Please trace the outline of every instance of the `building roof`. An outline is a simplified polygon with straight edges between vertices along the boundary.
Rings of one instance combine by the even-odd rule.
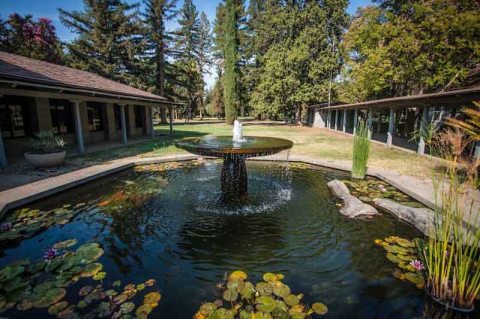
[[[165,98],[100,76],[95,74],[48,62],[33,59],[13,54],[0,51],[0,81],[18,82],[18,85],[34,85],[38,88],[44,87],[46,89],[64,89],[89,94],[108,95],[122,98],[144,100],[152,102],[162,102],[166,100]]]
[[[417,107],[432,106],[444,106],[454,104],[459,105],[472,102],[472,101],[480,99],[480,85],[469,88],[442,92],[424,94],[420,94],[374,100],[356,103],[344,103],[336,104],[332,103],[329,108],[327,103],[323,103],[310,106],[312,108],[322,108],[334,110],[351,109],[385,108]]]

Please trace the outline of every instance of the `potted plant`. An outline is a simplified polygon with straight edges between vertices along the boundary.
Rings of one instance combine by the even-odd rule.
[[[66,154],[65,147],[66,143],[63,138],[56,136],[53,132],[49,131],[42,131],[35,135],[35,138],[31,140],[31,145],[33,150],[24,154],[27,161],[33,165],[37,168],[41,168],[52,167],[62,164],[65,158]]]

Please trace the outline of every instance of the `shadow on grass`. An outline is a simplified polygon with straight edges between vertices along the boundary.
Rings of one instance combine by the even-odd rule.
[[[71,159],[81,159],[86,164],[96,164],[122,158],[140,155],[145,153],[156,152],[161,154],[163,150],[174,147],[174,143],[178,140],[187,137],[197,137],[206,135],[208,133],[192,131],[175,131],[173,136],[169,136],[168,130],[162,129],[156,132],[160,132],[160,136],[148,141],[122,146],[116,148],[105,150],[101,150],[90,153],[83,156],[76,156]]]

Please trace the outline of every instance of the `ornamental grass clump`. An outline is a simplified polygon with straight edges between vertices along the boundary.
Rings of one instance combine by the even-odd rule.
[[[370,139],[368,125],[365,121],[360,121],[354,137],[353,153],[352,178],[364,179],[366,174],[370,148]]]
[[[461,138],[463,133],[456,129],[448,129],[437,136],[437,152],[445,159],[447,164],[435,174],[434,180],[435,204],[435,214],[430,236],[426,241],[422,251],[426,269],[427,293],[435,300],[443,304],[447,307],[463,311],[472,311],[480,292],[480,229],[469,225],[477,225],[480,220],[480,210],[478,206],[469,196],[478,186],[478,179],[471,166],[476,166],[475,160],[463,156],[462,152],[469,143],[469,137]]]

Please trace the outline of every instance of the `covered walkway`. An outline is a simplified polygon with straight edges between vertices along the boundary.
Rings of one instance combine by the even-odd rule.
[[[417,142],[412,141],[412,133],[427,130],[427,126],[432,125],[438,128],[442,126],[444,117],[457,117],[462,106],[472,105],[472,101],[480,100],[480,85],[472,88],[437,93],[423,94],[383,99],[349,104],[330,104],[326,103],[310,106],[307,117],[307,124],[315,127],[331,129],[345,133],[355,134],[356,128],[360,119],[367,121],[372,139],[384,143],[388,147],[396,146],[405,149],[413,150],[422,155],[429,152],[421,135]],[[475,149],[475,156],[480,158],[480,144]]]

